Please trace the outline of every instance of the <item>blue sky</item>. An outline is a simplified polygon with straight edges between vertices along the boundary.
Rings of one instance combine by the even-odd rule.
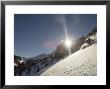
[[[55,50],[57,46],[61,41],[65,39],[65,35],[64,26],[66,24],[67,29],[69,37],[73,40],[75,40],[79,38],[83,35],[87,35],[94,27],[97,27],[97,15],[95,14],[15,14],[14,17],[14,46],[15,54],[20,56],[29,57],[33,57],[43,53],[50,53],[54,50]]]

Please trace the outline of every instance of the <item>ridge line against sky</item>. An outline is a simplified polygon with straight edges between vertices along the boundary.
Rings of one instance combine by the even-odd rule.
[[[62,40],[65,40],[65,37],[64,24],[66,24],[69,37],[73,40],[75,40],[79,38],[83,35],[85,36],[86,35],[90,32],[91,32],[93,28],[97,27],[97,15],[95,14],[15,14],[14,17],[14,50],[16,55],[27,57],[33,57],[43,53],[50,53],[56,49],[57,45],[61,43]]]

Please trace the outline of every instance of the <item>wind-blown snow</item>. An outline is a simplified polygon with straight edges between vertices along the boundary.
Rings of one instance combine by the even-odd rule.
[[[97,44],[93,44],[93,45],[88,47],[84,49],[82,49],[73,54],[61,61],[56,64],[48,69],[46,71],[41,74],[41,76],[96,76],[97,74]]]

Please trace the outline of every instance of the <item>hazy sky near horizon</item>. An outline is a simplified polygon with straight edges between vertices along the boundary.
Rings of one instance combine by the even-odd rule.
[[[97,15],[95,14],[15,14],[14,17],[14,50],[16,55],[27,57],[33,57],[43,53],[50,53],[55,50],[58,44],[63,40],[65,40],[65,33],[64,28],[66,23],[66,25],[69,37],[73,40],[75,40],[79,38],[83,35],[87,35],[94,27],[97,27]]]

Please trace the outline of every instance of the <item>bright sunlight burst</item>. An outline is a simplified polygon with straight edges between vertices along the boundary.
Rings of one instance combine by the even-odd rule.
[[[72,41],[68,39],[65,41],[65,45],[69,48],[71,47],[72,43]]]

